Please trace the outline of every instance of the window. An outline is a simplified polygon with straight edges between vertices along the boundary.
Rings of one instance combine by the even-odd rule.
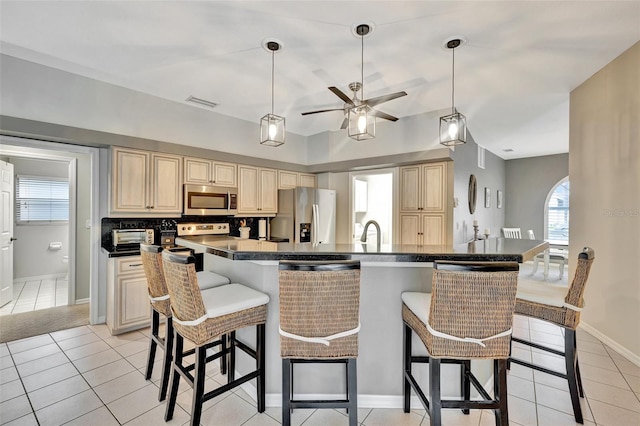
[[[16,179],[16,224],[45,223],[64,223],[68,222],[69,210],[69,184],[67,179],[33,176],[24,176],[18,175]]]
[[[555,186],[550,193],[546,206],[546,219],[547,227],[546,231],[548,240],[556,241],[560,241],[568,243],[569,237],[569,194],[570,190],[568,177]]]

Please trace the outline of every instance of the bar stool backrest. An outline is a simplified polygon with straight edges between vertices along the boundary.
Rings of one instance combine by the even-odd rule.
[[[162,256],[164,273],[171,301],[171,310],[174,317],[183,322],[198,320],[207,314],[198,284],[195,263],[195,257],[191,255],[187,256],[163,251]],[[186,338],[199,345],[210,338],[209,334],[204,331],[203,327],[189,326],[183,326],[174,321],[174,327]]]
[[[509,357],[511,336],[508,332],[512,327],[519,267],[516,262],[470,262],[436,261],[434,265],[431,302],[428,320],[431,328],[437,332],[461,338],[484,339],[493,336],[503,335],[487,340],[482,340],[480,344],[467,341],[453,340],[435,335],[430,330],[426,337],[429,342],[425,342],[431,357],[438,358],[471,359],[505,359]]]
[[[168,317],[172,316],[171,315],[170,299],[158,300],[158,298],[169,295],[164,275],[162,260],[162,254],[163,248],[160,246],[140,243],[140,247],[141,257],[147,281],[149,297],[156,300],[151,301],[153,309]]]
[[[566,295],[565,300],[567,304],[581,308],[584,307],[584,300],[583,298],[587,280],[590,272],[591,266],[595,258],[595,253],[592,248],[586,247],[578,254],[578,262],[574,277]],[[565,326],[573,329],[577,328],[580,321],[580,310],[576,310],[568,309],[564,321],[560,322],[565,324]]]
[[[280,261],[279,268],[280,329],[288,333],[308,337],[324,337],[359,328],[360,265],[360,261],[306,262]],[[302,341],[280,335],[281,357],[286,358],[319,359],[342,358],[356,358],[358,354],[358,332],[350,335],[330,340],[329,346],[319,343]]]

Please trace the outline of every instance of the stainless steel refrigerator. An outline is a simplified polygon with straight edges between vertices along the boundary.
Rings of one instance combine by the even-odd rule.
[[[336,203],[336,192],[333,190],[298,187],[291,189],[278,190],[278,214],[270,221],[270,235],[272,240],[285,239],[292,243],[331,244],[335,243]]]

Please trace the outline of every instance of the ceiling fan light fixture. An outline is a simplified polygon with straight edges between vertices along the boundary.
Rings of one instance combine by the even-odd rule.
[[[467,129],[465,116],[456,110],[454,98],[455,92],[455,49],[467,41],[463,38],[454,37],[445,41],[445,47],[452,51],[452,112],[448,115],[440,117],[440,143],[445,146],[449,147],[457,145],[461,145],[466,143]]]
[[[273,40],[267,40],[263,42],[263,46],[266,50],[270,51],[272,55],[271,90],[271,112],[262,117],[260,121],[260,134],[261,132],[260,144],[267,146],[276,147],[283,145],[285,142],[285,118],[274,114],[274,61],[275,52],[281,50],[281,43]]]
[[[354,106],[348,110],[348,136],[353,139],[358,141],[371,139],[375,138],[375,118],[373,110],[370,106],[363,104],[364,105]]]

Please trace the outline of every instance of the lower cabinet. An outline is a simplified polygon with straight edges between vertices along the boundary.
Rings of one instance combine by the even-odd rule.
[[[445,214],[400,214],[400,232],[401,244],[410,245],[442,245],[447,243],[446,234],[447,226]]]
[[[109,259],[107,288],[107,303],[106,322],[111,334],[117,334],[149,326],[151,313],[150,302],[148,297],[147,282],[142,263],[141,256],[127,256]]]

